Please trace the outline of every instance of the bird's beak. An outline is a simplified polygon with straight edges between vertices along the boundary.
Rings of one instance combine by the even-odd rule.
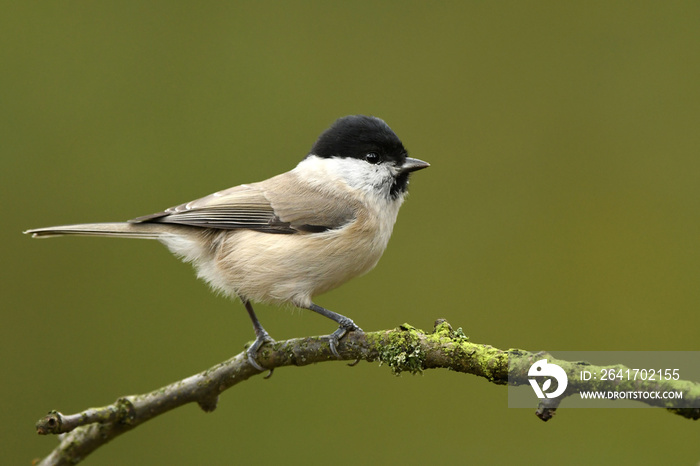
[[[429,167],[431,165],[424,161],[418,159],[407,157],[404,163],[400,168],[401,173],[408,173]]]

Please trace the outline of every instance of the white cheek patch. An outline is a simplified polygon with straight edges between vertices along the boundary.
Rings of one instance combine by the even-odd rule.
[[[304,177],[313,176],[318,180],[342,180],[352,188],[368,192],[379,193],[388,195],[393,182],[395,167],[385,164],[370,164],[363,160],[351,158],[322,158],[312,155],[301,161],[295,170]]]

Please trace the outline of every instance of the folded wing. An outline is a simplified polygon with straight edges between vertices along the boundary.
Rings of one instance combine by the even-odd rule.
[[[354,206],[352,200],[329,194],[300,183],[293,178],[294,174],[289,172],[259,183],[241,185],[220,191],[199,199],[167,209],[162,212],[136,218],[129,221],[133,223],[168,223],[186,225],[196,227],[222,229],[250,229],[264,232],[290,234],[305,232],[318,232],[341,227],[354,219]]]

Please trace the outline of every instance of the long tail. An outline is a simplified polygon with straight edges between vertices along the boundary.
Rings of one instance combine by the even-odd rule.
[[[133,238],[154,239],[159,239],[168,234],[174,234],[178,233],[181,227],[177,225],[172,225],[153,223],[134,223],[121,222],[117,223],[93,223],[58,226],[28,230],[23,233],[30,234],[34,237],[46,237],[66,235],[100,236]]]

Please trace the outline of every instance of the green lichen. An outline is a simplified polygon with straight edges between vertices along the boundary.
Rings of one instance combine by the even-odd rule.
[[[446,320],[442,319],[438,319],[435,323],[434,330],[431,335],[452,338],[455,332],[453,330],[450,324]]]
[[[467,341],[469,340],[469,337],[464,334],[462,327],[459,327],[454,333],[454,338],[461,339],[463,339]]]
[[[379,354],[380,364],[386,364],[391,368],[393,375],[398,375],[403,372],[407,371],[413,374],[422,373],[425,355],[421,346],[419,334],[424,333],[408,324],[404,324],[395,332],[389,334],[387,339],[379,348]]]

